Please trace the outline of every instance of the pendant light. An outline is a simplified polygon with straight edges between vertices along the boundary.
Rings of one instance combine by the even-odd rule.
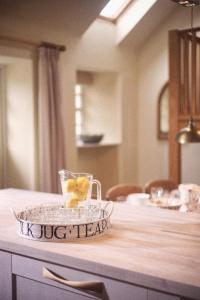
[[[181,144],[190,143],[200,143],[200,130],[198,130],[193,119],[192,115],[191,100],[190,103],[190,118],[186,127],[182,128],[177,134],[176,137],[176,141]],[[193,7],[200,4],[199,1],[175,1],[183,5],[189,7],[191,7],[191,29],[193,29]]]
[[[181,144],[190,143],[199,143],[200,141],[200,130],[198,130],[192,117],[190,117],[190,121],[189,119],[187,126],[183,128],[177,133],[176,137],[176,141]]]

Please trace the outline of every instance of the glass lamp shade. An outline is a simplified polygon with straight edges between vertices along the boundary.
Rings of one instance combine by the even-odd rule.
[[[182,128],[177,134],[176,137],[176,141],[181,144],[190,143],[200,143],[200,131],[197,129],[195,124],[192,118],[191,118],[188,123],[186,127]]]

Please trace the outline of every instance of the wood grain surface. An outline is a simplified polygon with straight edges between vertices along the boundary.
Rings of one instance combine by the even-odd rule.
[[[59,195],[12,189],[0,190],[0,249],[66,266],[77,269],[79,269],[143,286],[153,289],[172,293],[182,296],[196,299],[200,299],[200,214],[190,213],[182,213],[174,211],[148,207],[135,207],[122,203],[115,203],[113,215],[111,217],[112,228],[105,236],[87,241],[59,243],[31,241],[18,236],[16,232],[17,222],[10,210],[11,207],[17,210],[43,203],[57,202],[62,203],[62,196]]]

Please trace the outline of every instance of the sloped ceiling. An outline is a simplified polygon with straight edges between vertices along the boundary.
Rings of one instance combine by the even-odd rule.
[[[11,21],[13,17],[29,21],[31,23],[35,22],[39,22],[43,26],[48,26],[49,29],[55,30],[63,30],[67,33],[75,35],[81,35],[98,16],[100,12],[109,0],[0,0],[0,17],[8,17]]]
[[[123,45],[136,48],[141,46],[152,33],[157,28],[167,19],[167,17],[177,9],[179,9],[180,5],[170,0],[158,0],[150,9],[144,16],[129,33],[125,36],[123,40],[120,41],[120,45]]]

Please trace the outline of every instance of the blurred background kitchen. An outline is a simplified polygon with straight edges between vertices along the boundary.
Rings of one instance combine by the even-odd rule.
[[[170,0],[142,0],[126,1],[116,15],[107,18],[99,16],[108,0],[61,0],[57,1],[49,0],[29,0],[0,0],[0,169],[0,188],[10,187],[51,192],[57,192],[56,188],[41,188],[41,181],[56,169],[62,168],[74,171],[91,173],[101,181],[103,195],[112,186],[119,183],[133,183],[143,186],[150,180],[160,178],[169,178],[169,147],[167,138],[159,136],[157,107],[160,93],[169,80],[169,53],[168,36],[170,30],[190,28],[191,24],[190,19],[190,10]],[[41,114],[39,101],[41,81],[39,77],[38,52],[41,41],[66,46],[66,50],[59,53],[58,65],[60,94],[58,98],[60,113],[50,124],[59,122],[61,138],[63,142],[62,151],[63,158],[60,165],[50,168],[48,161],[42,159],[40,153],[41,140],[39,138]],[[200,143],[183,144],[181,158],[181,183],[200,183],[200,164],[199,159]],[[103,134],[103,139],[98,143],[83,143],[78,137],[84,133],[95,135]],[[200,6],[194,8],[193,27],[200,27]],[[58,157],[50,152],[51,160],[55,161]],[[167,123],[164,127],[165,133],[168,129]],[[42,162],[44,171],[40,170]]]

